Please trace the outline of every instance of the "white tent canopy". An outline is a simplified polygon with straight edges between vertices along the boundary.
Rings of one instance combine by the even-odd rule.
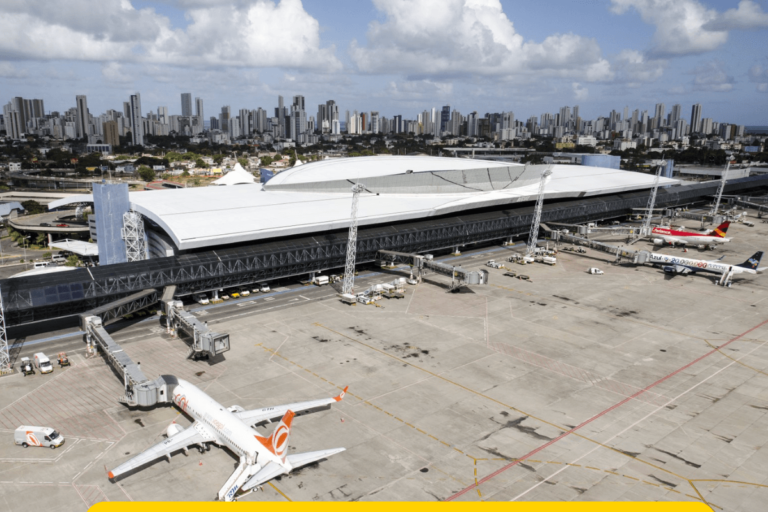
[[[249,184],[255,184],[256,180],[254,176],[243,168],[238,162],[232,171],[231,171],[222,177],[214,181],[209,185],[214,186],[223,186]]]
[[[52,241],[48,247],[68,251],[81,256],[98,256],[98,244],[78,240],[66,239],[56,241]]]

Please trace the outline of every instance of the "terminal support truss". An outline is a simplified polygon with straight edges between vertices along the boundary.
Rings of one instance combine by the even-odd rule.
[[[539,227],[542,213],[545,186],[547,179],[552,173],[551,166],[549,166],[542,171],[541,179],[539,187],[532,225],[530,230],[528,244],[526,252],[526,256],[533,256],[538,238]]]
[[[667,164],[663,161],[658,167],[654,181],[654,183],[648,202],[646,213],[641,230],[641,236],[650,236],[651,232],[651,220],[653,215],[659,183],[662,170]]]
[[[123,215],[123,222],[122,237],[125,241],[127,259],[129,262],[138,261],[146,259],[146,253],[144,225],[141,215],[130,210]]]
[[[729,155],[725,170],[721,178],[720,186],[719,186],[715,203],[711,212],[711,214],[713,217],[717,214],[722,197],[727,180],[727,174],[728,176],[731,160],[731,156]]]
[[[362,184],[356,184],[351,188],[353,195],[351,213],[351,222],[349,232],[346,255],[346,260],[344,277],[342,290],[342,294],[348,295],[353,293],[355,265],[357,244],[357,225],[358,221],[357,217],[359,197],[360,193],[366,189]]]
[[[0,293],[0,375],[11,371],[10,359],[10,355],[6,331],[4,308],[3,307],[2,295]]]

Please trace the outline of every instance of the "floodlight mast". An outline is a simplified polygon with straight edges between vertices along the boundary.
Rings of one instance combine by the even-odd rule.
[[[356,253],[357,231],[357,225],[358,221],[357,216],[358,210],[359,194],[366,189],[362,184],[355,184],[351,189],[353,195],[351,213],[351,221],[348,240],[345,269],[343,284],[342,289],[342,294],[351,294],[353,291]]]
[[[528,245],[526,252],[526,256],[533,256],[537,241],[540,223],[543,206],[544,192],[546,182],[548,177],[552,174],[552,169],[550,165],[542,171],[537,200],[535,208],[533,221],[529,235]]]

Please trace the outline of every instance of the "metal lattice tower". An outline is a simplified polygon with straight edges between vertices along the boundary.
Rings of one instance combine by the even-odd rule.
[[[0,374],[10,371],[10,355],[5,326],[4,311],[2,299],[2,295],[0,293]]]
[[[666,166],[666,162],[662,161],[659,165],[656,174],[652,191],[649,197],[646,214],[643,223],[640,234],[642,236],[650,236],[651,230],[651,221],[655,204],[656,197],[662,169]]]
[[[729,172],[729,169],[731,161],[731,155],[726,156],[728,159],[725,170],[721,178],[720,186],[719,186],[715,204],[710,214],[714,217],[717,214],[721,200],[727,180],[727,176]]]
[[[533,221],[529,235],[528,245],[526,252],[526,256],[532,256],[537,242],[540,223],[543,206],[544,191],[547,178],[552,174],[551,165],[542,171],[541,179],[538,192],[537,201],[535,207]]]
[[[129,262],[142,260],[146,260],[146,254],[144,224],[141,215],[130,210],[123,215],[123,222],[122,237],[125,241],[127,259]]]
[[[348,239],[345,269],[342,291],[342,294],[351,294],[353,290],[356,253],[357,245],[357,225],[358,221],[357,217],[359,194],[366,189],[362,184],[355,184],[351,190],[353,194],[351,213],[351,221]]]

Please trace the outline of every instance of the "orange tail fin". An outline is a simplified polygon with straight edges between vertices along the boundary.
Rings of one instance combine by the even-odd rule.
[[[288,444],[291,426],[295,413],[289,410],[283,417],[278,425],[268,439],[260,436],[255,436],[258,441],[273,454],[285,462],[287,456]]]

